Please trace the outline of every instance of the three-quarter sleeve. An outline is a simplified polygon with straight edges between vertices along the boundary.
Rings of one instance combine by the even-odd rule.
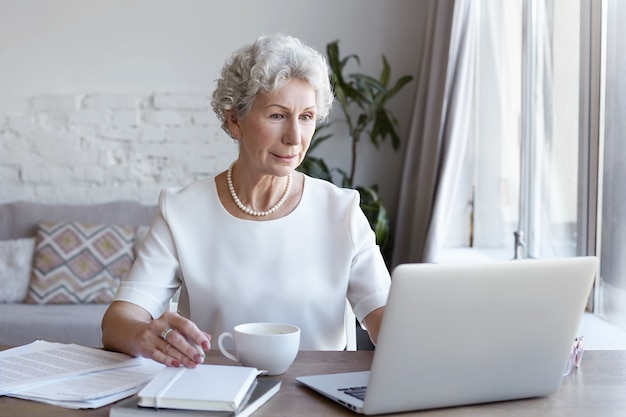
[[[175,243],[165,216],[165,190],[160,194],[159,203],[160,209],[151,226],[138,252],[137,257],[127,277],[121,284],[113,301],[126,301],[137,305],[148,311],[154,319],[158,317],[169,307],[169,301],[181,283],[179,277],[179,265]]]

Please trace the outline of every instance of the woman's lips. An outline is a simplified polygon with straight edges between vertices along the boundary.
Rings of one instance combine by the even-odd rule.
[[[297,158],[297,155],[288,155],[284,156],[273,154],[275,157],[281,160],[286,162],[290,162]]]

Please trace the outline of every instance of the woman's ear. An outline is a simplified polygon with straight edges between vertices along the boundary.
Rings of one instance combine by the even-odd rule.
[[[239,124],[239,120],[234,110],[230,110],[226,112],[226,121],[230,131],[234,139],[239,140],[241,137],[241,130]]]

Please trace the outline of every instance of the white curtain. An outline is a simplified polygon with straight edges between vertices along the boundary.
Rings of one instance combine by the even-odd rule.
[[[445,236],[451,206],[450,199],[456,189],[468,140],[471,134],[471,116],[473,96],[475,58],[480,0],[434,0],[430,4],[426,43],[418,81],[418,86],[413,119],[404,164],[397,220],[392,266],[408,262],[430,262],[434,260]]]

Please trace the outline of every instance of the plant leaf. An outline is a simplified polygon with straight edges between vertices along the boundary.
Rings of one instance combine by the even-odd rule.
[[[322,179],[327,181],[332,182],[332,177],[331,173],[323,159],[310,156],[306,156],[303,161],[297,169],[300,172],[312,177]]]
[[[380,75],[380,81],[382,85],[387,86],[389,82],[391,71],[390,66],[387,60],[385,55],[383,53],[382,58],[383,64],[383,68]]]
[[[397,80],[395,84],[392,88],[388,90],[386,96],[386,100],[394,96],[407,84],[412,81],[413,77],[408,75],[406,75]]]
[[[340,175],[341,179],[340,183],[342,188],[353,188],[353,186],[351,182],[350,183],[349,175],[343,170],[335,167],[335,171]]]

